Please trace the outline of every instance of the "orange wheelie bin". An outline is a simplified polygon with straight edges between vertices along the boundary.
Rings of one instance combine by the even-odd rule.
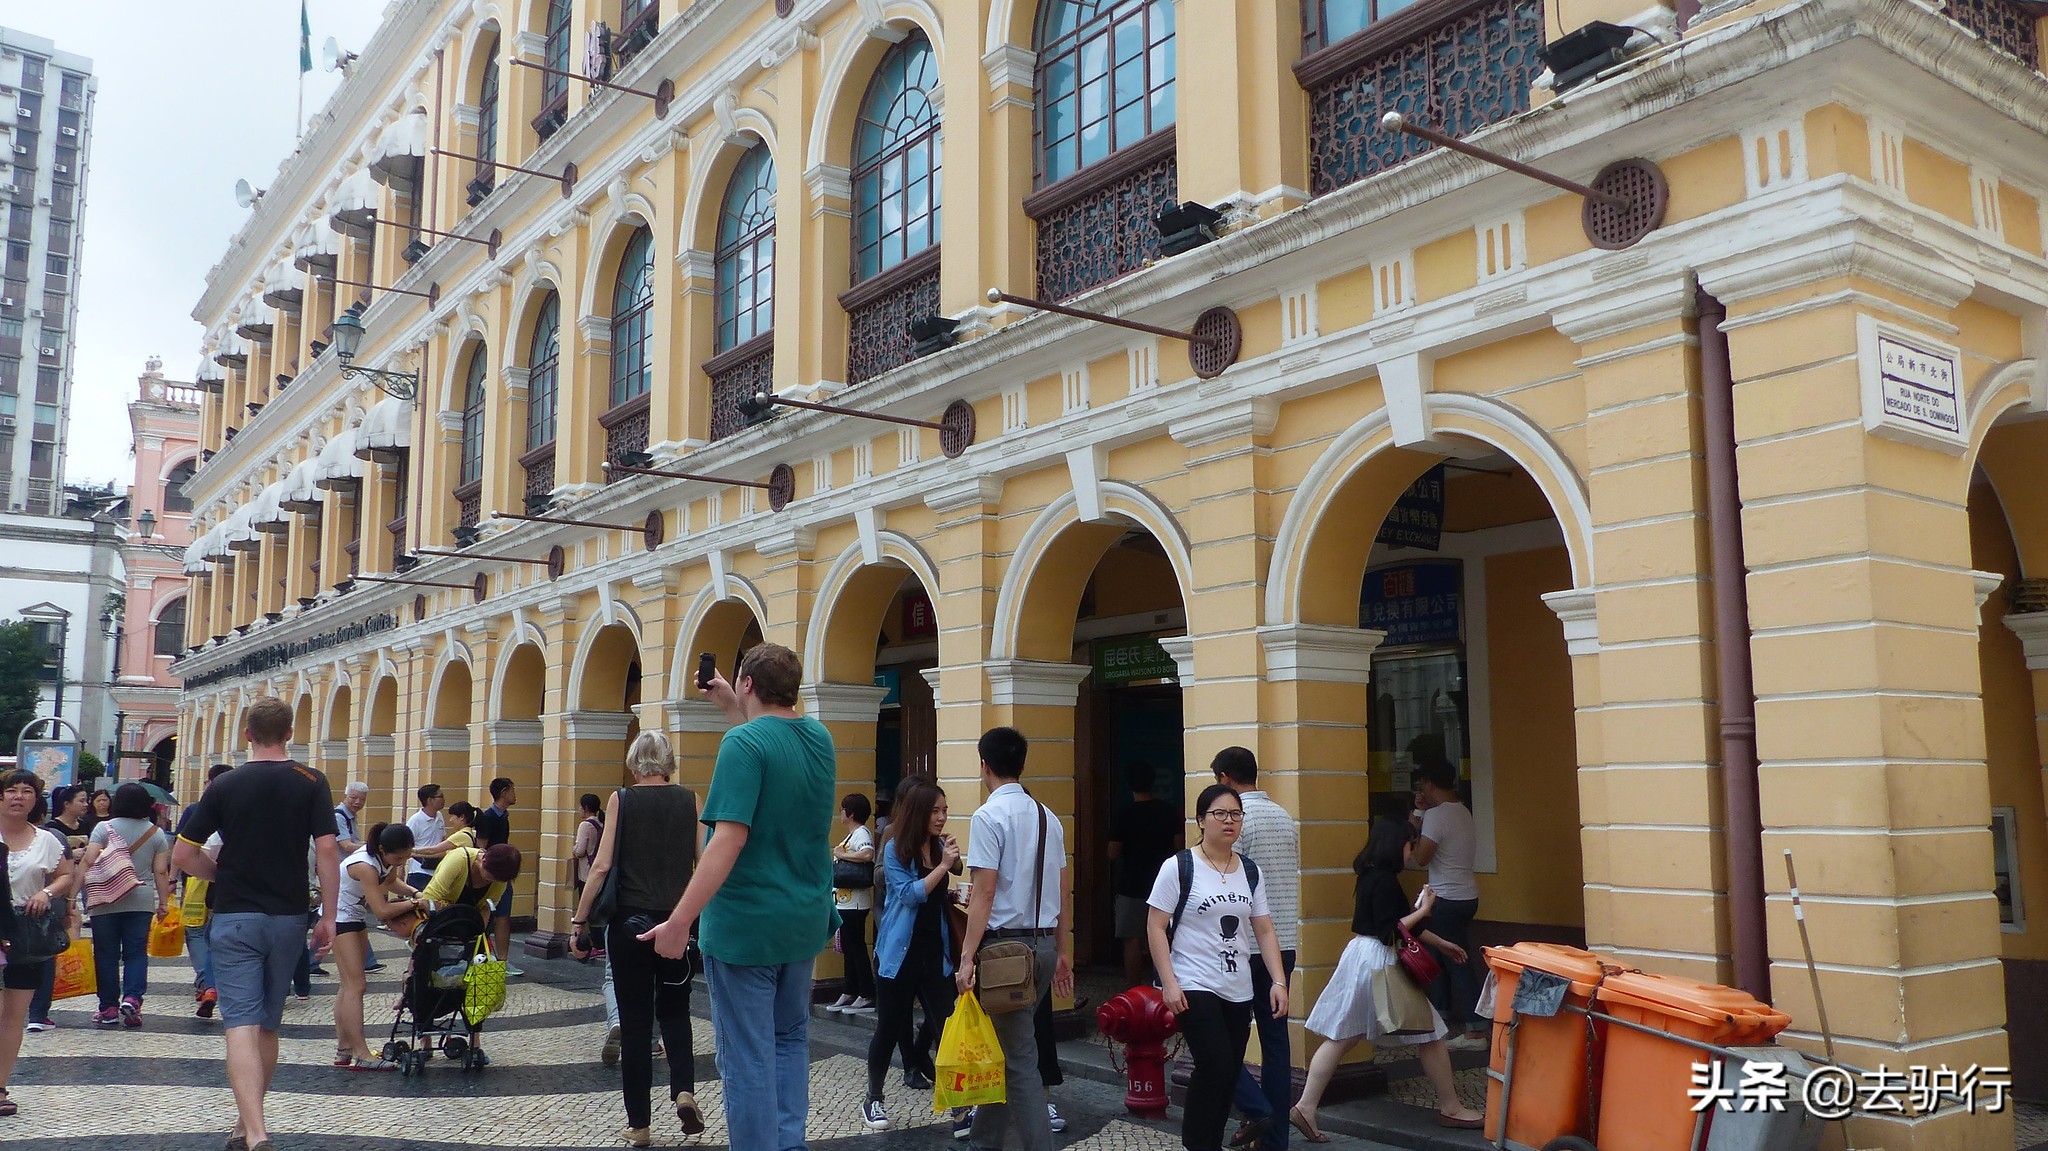
[[[1597,1144],[1601,1151],[1690,1151],[1698,1118],[1687,1092],[1693,1082],[1692,1065],[1711,1061],[1713,1056],[1687,1044],[1620,1026],[1606,1027]],[[1765,1045],[1789,1025],[1790,1018],[1740,990],[1674,976],[1627,972],[1611,975],[1597,990],[1597,1008],[1616,1018],[1679,1037],[1721,1047]]]
[[[1579,1012],[1563,1010],[1550,1017],[1522,1015],[1516,1024],[1511,1089],[1506,1109],[1501,1106],[1515,993],[1524,969],[1534,969],[1570,980],[1564,1002],[1580,1008],[1588,1007],[1603,972],[1603,959],[1590,951],[1556,944],[1527,942],[1484,950],[1485,960],[1497,980],[1485,1132],[1488,1142],[1498,1142],[1504,1116],[1508,1141],[1537,1148],[1560,1136],[1589,1134],[1589,1018]]]

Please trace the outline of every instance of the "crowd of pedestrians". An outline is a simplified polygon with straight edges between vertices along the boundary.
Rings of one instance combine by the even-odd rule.
[[[884,826],[866,795],[836,796],[837,753],[826,727],[794,710],[803,670],[794,651],[768,643],[749,649],[730,680],[714,672],[699,686],[729,718],[705,801],[674,781],[675,751],[660,733],[641,733],[625,757],[631,786],[582,796],[572,855],[572,954],[603,960],[607,1026],[602,1061],[620,1064],[625,1144],[652,1145],[655,1060],[666,1060],[669,1104],[685,1136],[706,1129],[695,1095],[691,979],[707,979],[714,1049],[726,1097],[750,1101],[725,1117],[734,1151],[801,1148],[809,1101],[812,960],[828,944],[844,955],[844,992],[831,1009],[876,1017],[860,1119],[873,1132],[891,1129],[882,1089],[893,1060],[911,1090],[933,1089],[935,1044],[960,995],[982,994],[1005,1069],[1006,1101],[955,1111],[953,1132],[975,1151],[999,1151],[1013,1134],[1024,1151],[1049,1151],[1063,1122],[1046,1091],[1060,1076],[1051,1033],[1051,997],[1073,995],[1071,882],[1064,826],[1024,785],[1029,741],[1012,727],[991,728],[976,743],[983,799],[972,815],[966,850],[948,833],[948,793],[932,778],[901,780]],[[102,1026],[141,1027],[153,917],[178,902],[195,975],[196,1014],[223,1022],[237,1116],[228,1151],[270,1151],[264,1097],[276,1065],[285,998],[331,947],[338,972],[335,1067],[378,1072],[395,1067],[366,1040],[363,1003],[377,928],[404,937],[437,907],[474,906],[506,957],[520,853],[510,843],[516,784],[496,778],[483,810],[424,785],[406,822],[363,824],[368,788],[351,782],[336,805],[325,777],[290,759],[291,709],[265,698],[247,712],[248,763],[215,767],[172,838],[141,784],[98,793],[61,787],[46,800],[41,779],[19,768],[0,775],[0,839],[7,848],[0,939],[22,940],[89,909]],[[1133,801],[1111,823],[1115,925],[1128,983],[1152,987],[1177,1018],[1195,1067],[1181,1126],[1188,1151],[1220,1151],[1233,1105],[1244,1118],[1230,1146],[1285,1151],[1291,1131],[1318,1144],[1321,1098],[1344,1055],[1360,1041],[1415,1047],[1446,1126],[1479,1127],[1483,1117],[1458,1101],[1448,1053],[1486,1044],[1465,946],[1477,905],[1473,825],[1449,762],[1422,763],[1414,818],[1376,822],[1355,861],[1353,936],[1305,1024],[1322,1039],[1296,1102],[1288,1025],[1300,921],[1298,821],[1259,786],[1254,753],[1235,746],[1216,754],[1189,833],[1142,763],[1126,770]],[[9,959],[0,996],[0,1118],[17,1112],[5,1089],[26,1031],[46,1027],[53,962]],[[1411,934],[1448,961],[1438,987],[1414,987],[1396,957]],[[1411,903],[1399,882],[1403,869],[1427,869],[1430,879]],[[992,999],[980,965],[1000,953],[1002,974]],[[1243,1062],[1255,1028],[1263,1054],[1256,1075]]]

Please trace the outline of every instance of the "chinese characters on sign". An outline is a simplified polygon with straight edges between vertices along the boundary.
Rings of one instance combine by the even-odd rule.
[[[1146,680],[1177,679],[1179,670],[1177,664],[1155,637],[1140,636],[1119,639],[1099,640],[1093,644],[1095,685],[1100,688]]]
[[[1399,496],[1380,527],[1376,540],[1381,544],[1434,551],[1439,548],[1446,504],[1445,466],[1439,463],[1423,474]]]
[[[1462,566],[1458,561],[1444,560],[1380,568],[1366,573],[1361,594],[1360,627],[1387,632],[1384,648],[1458,643],[1462,635]]]
[[[1859,325],[1859,368],[1862,380],[1864,422],[1867,430],[1884,436],[1959,451],[1967,439],[1964,417],[1961,360],[1959,351],[1938,341],[1863,317]]]
[[[2011,1078],[2008,1068],[1971,1066],[1963,1069],[1917,1065],[1901,1070],[1886,1068],[1863,1072],[1832,1065],[1815,1066],[1796,1084],[1785,1062],[1717,1060],[1692,1064],[1692,1081],[1687,1093],[1695,1112],[1716,1108],[1726,1111],[1784,1112],[1796,1093],[1807,1114],[1823,1120],[1843,1119],[1853,1114],[1925,1115],[1943,1107],[1959,1106],[1972,1113],[2004,1111],[2010,1102]]]

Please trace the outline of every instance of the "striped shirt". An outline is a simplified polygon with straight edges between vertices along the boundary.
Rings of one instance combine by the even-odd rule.
[[[1301,867],[1298,824],[1287,810],[1262,791],[1245,791],[1238,795],[1246,816],[1235,849],[1259,865],[1261,884],[1281,950],[1299,950],[1299,887]]]

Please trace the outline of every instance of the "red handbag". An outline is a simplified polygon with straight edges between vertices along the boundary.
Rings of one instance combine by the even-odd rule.
[[[1405,924],[1397,923],[1400,939],[1397,951],[1398,963],[1416,983],[1425,990],[1442,974],[1441,966],[1432,952],[1422,945]]]

